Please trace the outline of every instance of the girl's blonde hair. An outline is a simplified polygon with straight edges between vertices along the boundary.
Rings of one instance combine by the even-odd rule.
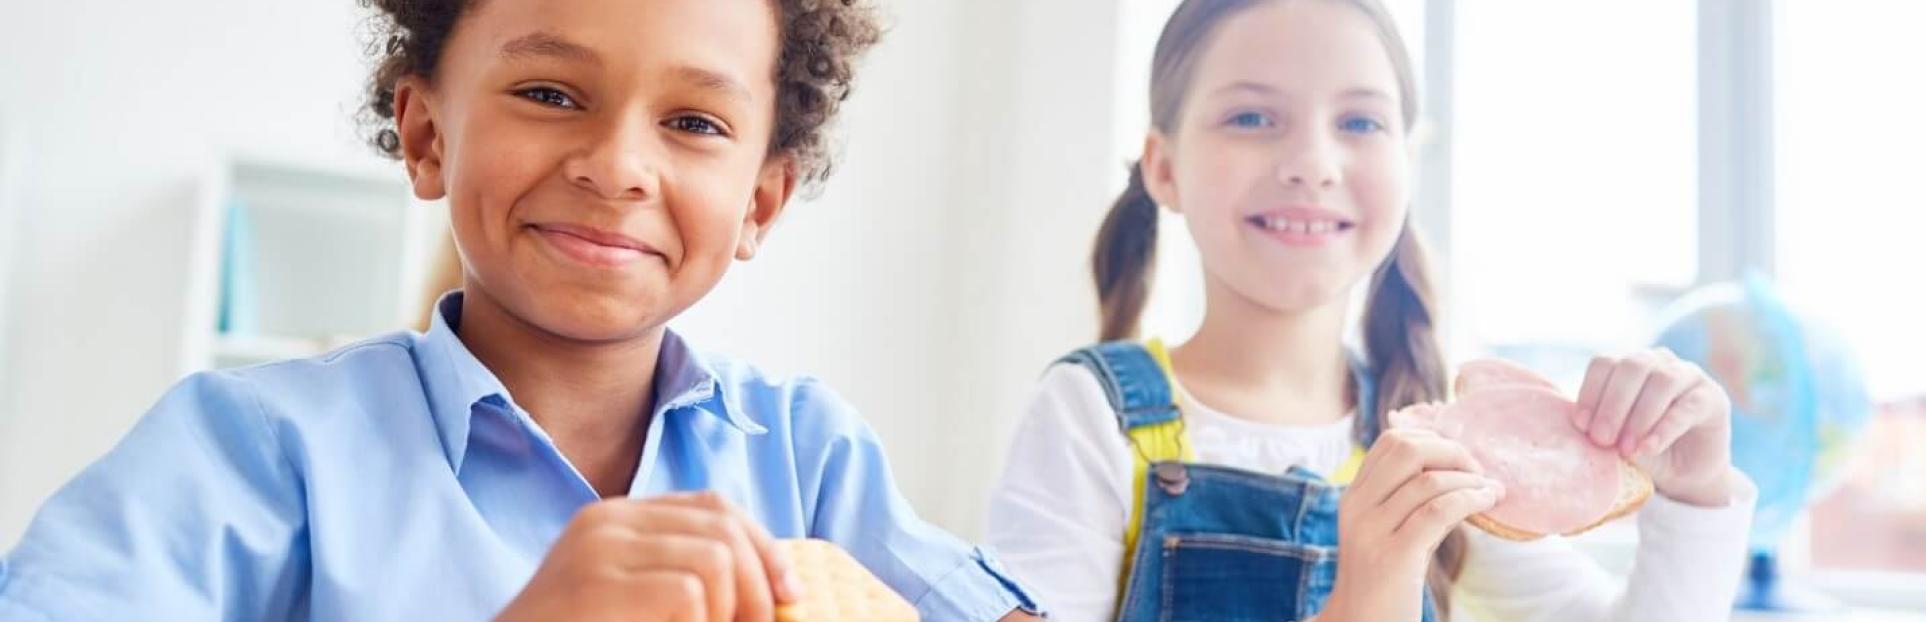
[[[1407,221],[1389,257],[1372,275],[1363,326],[1365,351],[1376,380],[1377,396],[1375,412],[1360,414],[1359,441],[1372,442],[1386,412],[1416,403],[1445,399],[1445,368],[1435,329],[1436,300],[1423,241]],[[1134,338],[1150,292],[1157,234],[1158,207],[1146,189],[1140,164],[1132,164],[1128,187],[1114,203],[1098,233],[1092,258],[1093,273],[1099,295],[1103,341]],[[1155,48],[1149,92],[1152,125],[1169,136],[1174,134],[1207,42],[1223,23],[1246,10],[1275,0],[1184,0],[1166,24]],[[1379,0],[1334,0],[1355,8],[1371,20],[1392,63],[1400,90],[1401,114],[1407,134],[1417,123],[1418,100],[1413,63],[1391,16]],[[1449,589],[1462,567],[1465,537],[1455,529],[1438,548],[1426,578],[1441,616],[1449,611]]]

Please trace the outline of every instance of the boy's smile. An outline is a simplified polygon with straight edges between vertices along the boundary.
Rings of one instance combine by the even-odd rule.
[[[585,226],[560,223],[536,223],[525,225],[526,229],[540,236],[555,250],[568,259],[596,268],[614,269],[626,267],[650,258],[667,259],[651,246],[634,238],[618,233]]]

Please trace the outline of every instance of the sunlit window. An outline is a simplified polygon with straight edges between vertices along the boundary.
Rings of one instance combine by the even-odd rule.
[[[1583,353],[1646,341],[1656,297],[1688,287],[1696,277],[1697,255],[1696,6],[1674,0],[1637,0],[1604,3],[1470,2],[1457,3],[1454,80],[1450,275],[1453,327],[1462,353],[1493,351],[1546,367],[1568,366]]]
[[[1926,41],[1919,29],[1926,21],[1926,3],[1877,0],[1775,3],[1776,203],[1776,266],[1788,298],[1838,332],[1857,353],[1873,396],[1882,405],[1835,494],[1814,509],[1812,550],[1815,567],[1926,573],[1926,460],[1920,448],[1926,440],[1926,289],[1926,200],[1920,192],[1926,169],[1926,77],[1916,65],[1926,57]]]

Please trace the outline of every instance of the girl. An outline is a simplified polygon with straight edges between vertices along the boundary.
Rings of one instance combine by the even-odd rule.
[[[1637,565],[1623,591],[1561,539],[1515,544],[1458,527],[1465,518],[1492,507],[1504,494],[1457,443],[1424,432],[1382,429],[1386,411],[1444,397],[1447,373],[1434,337],[1434,305],[1418,233],[1409,226],[1409,131],[1417,116],[1412,68],[1394,26],[1377,0],[1187,0],[1172,15],[1156,47],[1150,98],[1153,122],[1138,165],[1099,233],[1094,258],[1106,340],[1131,338],[1146,299],[1159,204],[1184,216],[1201,255],[1207,300],[1205,319],[1194,337],[1177,347],[1116,341],[1078,351],[1049,369],[1019,429],[990,513],[990,539],[1064,620],[1299,620],[1379,622],[1444,619],[1453,610],[1495,620],[1707,620],[1724,618],[1737,585],[1752,490],[1728,463],[1728,402],[1699,370],[1658,351],[1594,360],[1578,400],[1585,414],[1574,423],[1596,442],[1639,460],[1654,476],[1659,494],[1641,512]],[[1350,291],[1369,276],[1361,356],[1343,347]]]
[[[765,620],[799,592],[772,536],[824,538],[845,547],[931,620],[1029,619],[1034,607],[991,557],[918,519],[896,490],[874,433],[834,393],[812,380],[769,378],[745,363],[700,354],[664,326],[715,286],[733,260],[752,259],[797,184],[818,182],[826,169],[823,129],[849,88],[854,60],[879,34],[868,4],[850,0],[371,0],[390,31],[371,89],[380,150],[403,160],[417,197],[447,201],[464,287],[440,299],[428,331],[375,338],[314,359],[196,375],[180,383],[108,454],[48,501],[19,545],[0,565],[0,620],[557,620],[696,621]]]

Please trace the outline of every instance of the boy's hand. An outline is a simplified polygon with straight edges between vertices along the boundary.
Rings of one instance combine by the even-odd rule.
[[[1597,445],[1614,450],[1648,469],[1658,492],[1674,501],[1706,507],[1725,506],[1731,494],[1731,403],[1724,390],[1699,367],[1662,348],[1644,351],[1623,358],[1599,356],[1592,359],[1579,394],[1575,424]]]
[[[775,604],[793,602],[801,591],[787,560],[764,529],[711,492],[643,499],[609,499],[587,506],[574,517],[524,589],[497,618],[497,622],[562,620],[642,622],[721,622],[772,620]]]

